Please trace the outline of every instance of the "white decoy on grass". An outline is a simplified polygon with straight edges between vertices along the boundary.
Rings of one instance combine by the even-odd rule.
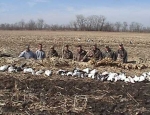
[[[103,76],[105,76],[109,74],[109,73],[105,71],[105,72],[102,73]]]
[[[32,73],[32,75],[35,75],[35,71],[31,68],[24,68],[23,72],[26,73]]]
[[[67,76],[73,76],[73,72],[67,72]]]
[[[146,78],[146,77],[142,75],[142,76],[139,77],[139,82],[141,82],[145,80]]]
[[[146,80],[150,81],[150,76],[149,74],[146,78]]]
[[[40,75],[44,73],[44,71],[40,69],[40,70],[35,73],[35,75]]]
[[[4,72],[5,71],[8,69],[9,65],[5,65],[0,67],[0,71]]]
[[[50,76],[52,75],[52,71],[50,70],[46,70],[44,74],[49,77]]]
[[[136,82],[138,82],[140,78],[141,77],[139,77],[135,75],[136,76],[132,79]]]
[[[8,69],[8,73],[11,73],[16,72],[18,71],[14,68],[16,67],[10,66]]]
[[[108,76],[107,80],[110,81],[114,81],[116,76],[117,76],[117,73],[109,73]]]
[[[98,70],[94,69],[91,71],[90,70],[90,74],[94,74],[94,75],[98,73]]]
[[[88,74],[89,74],[91,69],[89,68],[85,68],[87,69],[83,69],[82,71],[87,73]]]
[[[90,78],[95,79],[95,75],[91,73],[89,73],[88,76]]]
[[[56,72],[57,75],[61,75],[62,76],[66,75],[66,74],[68,71],[60,69]]]
[[[78,72],[75,71],[72,76],[75,77],[81,77],[82,73],[77,71]]]
[[[128,78],[130,83],[135,83],[132,77],[129,76]]]
[[[118,75],[118,80],[124,81],[126,78],[125,74],[123,73],[122,73]]]
[[[123,81],[126,83],[130,82],[129,78],[127,76],[126,79]]]

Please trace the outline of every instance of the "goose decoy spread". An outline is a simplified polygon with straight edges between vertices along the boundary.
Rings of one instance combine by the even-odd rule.
[[[86,68],[82,70],[78,68],[76,68],[71,71],[60,69],[57,71],[56,70],[56,75],[72,77],[87,78],[95,79],[101,81],[108,81],[113,82],[122,81],[126,83],[131,83],[142,82],[146,80],[146,81],[150,81],[150,72],[145,72],[143,73],[139,76],[135,75],[134,77],[130,76],[126,76],[126,74],[125,73],[121,73],[107,72],[107,71],[100,73],[98,70],[94,69],[93,70],[89,68]],[[26,74],[27,73],[34,75],[43,75],[43,74],[47,76],[52,76],[53,73],[52,70],[45,70],[45,71],[40,69],[40,70],[37,71],[32,68],[28,68],[24,66],[26,66],[26,64],[22,64],[22,65],[18,67],[14,64],[15,65],[4,65],[0,67],[0,72],[3,72],[8,71],[8,73],[14,73],[22,71]]]

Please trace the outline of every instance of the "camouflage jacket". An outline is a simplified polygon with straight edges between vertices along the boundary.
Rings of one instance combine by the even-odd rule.
[[[79,53],[78,51],[75,57],[75,60],[78,61],[84,60],[82,61],[86,60],[84,58],[87,52],[85,50],[81,50]]]
[[[58,54],[56,50],[51,50],[53,51],[49,51],[48,56],[49,57],[58,57]]]
[[[124,64],[125,63],[127,62],[127,52],[124,48],[123,50],[118,49],[116,53],[116,56],[117,60],[122,60]]]
[[[73,54],[69,49],[68,51],[64,50],[63,51],[63,58],[66,59],[73,59]]]
[[[105,51],[103,54],[103,57],[106,58],[110,58],[114,60],[115,56],[115,53],[110,49],[109,51]]]
[[[102,51],[101,53],[100,49],[97,48],[96,50],[92,50],[88,55],[88,57],[94,58],[94,59],[98,60],[102,60],[103,56],[102,55]]]

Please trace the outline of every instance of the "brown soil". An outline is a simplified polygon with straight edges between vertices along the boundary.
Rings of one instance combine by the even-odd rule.
[[[58,76],[53,76],[52,78],[40,77],[34,77],[29,75],[25,75],[21,77],[18,75],[7,75],[1,74],[0,80],[1,102],[0,101],[1,109],[1,114],[15,114],[20,113],[29,115],[33,114],[37,115],[63,115],[61,114],[68,115],[150,115],[150,98],[149,100],[150,92],[150,83],[145,82],[133,84],[128,84],[121,82],[114,83],[108,82],[102,82],[95,80],[75,78],[62,77]],[[77,101],[75,105],[74,104],[76,100]],[[75,97],[79,97],[77,99]],[[17,77],[11,77],[13,76]]]

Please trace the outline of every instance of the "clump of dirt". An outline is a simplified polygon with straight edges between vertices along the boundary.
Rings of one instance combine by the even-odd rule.
[[[23,76],[15,75],[14,76],[6,75],[1,74],[0,81],[0,114],[16,114],[20,113],[25,114],[30,114],[53,115],[61,114],[76,115],[82,115],[80,114],[87,115],[150,115],[150,98],[149,100],[150,92],[150,83],[144,82],[134,84],[119,82],[115,83],[107,82],[102,82],[95,80],[75,78],[62,77],[58,76],[54,76],[50,78],[40,76],[38,77],[32,77],[28,75]]]

